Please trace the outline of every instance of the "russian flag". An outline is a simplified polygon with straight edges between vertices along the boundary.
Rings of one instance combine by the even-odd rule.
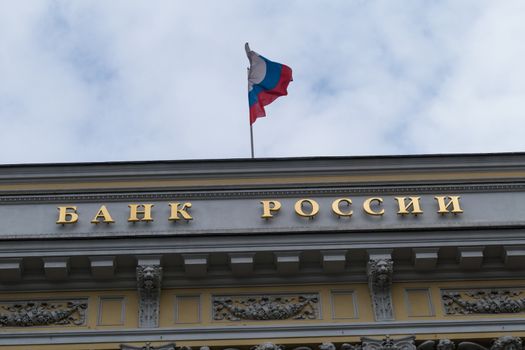
[[[254,123],[257,118],[266,116],[264,106],[268,105],[280,96],[287,95],[287,88],[292,78],[292,72],[291,68],[283,64],[277,63],[269,60],[255,52],[250,50],[248,43],[245,43],[245,49],[250,63],[250,67],[248,71],[248,95],[250,111],[250,126]]]

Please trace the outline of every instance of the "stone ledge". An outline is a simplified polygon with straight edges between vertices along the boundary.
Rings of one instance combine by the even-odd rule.
[[[386,334],[398,336],[404,335],[457,334],[459,338],[464,339],[466,334],[470,338],[482,339],[487,338],[486,333],[498,332],[502,335],[512,332],[522,332],[525,328],[525,319],[511,318],[499,319],[435,321],[431,322],[382,322],[346,324],[342,323],[276,326],[263,326],[168,328],[149,329],[145,334],[144,329],[114,330],[50,331],[48,330],[10,333],[0,333],[0,342],[4,345],[17,345],[62,344],[116,343],[149,342],[201,341],[203,345],[210,345],[219,340],[231,340],[232,347],[241,340],[251,339],[255,343],[269,339],[283,338],[281,343],[293,343],[295,338],[300,338],[304,341],[310,339],[313,343],[318,342],[319,338],[330,339],[334,342],[344,342],[350,337],[373,336],[381,337]]]

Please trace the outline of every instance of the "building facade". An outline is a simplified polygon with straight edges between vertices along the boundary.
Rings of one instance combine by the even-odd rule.
[[[132,349],[375,350],[521,350],[525,327],[525,154],[486,154],[478,155],[456,155],[143,162],[56,164],[0,166],[0,347],[7,349]]]

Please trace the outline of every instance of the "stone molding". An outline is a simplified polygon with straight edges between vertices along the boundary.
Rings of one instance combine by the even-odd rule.
[[[265,294],[263,295],[248,295],[212,296],[213,306],[213,319],[233,321],[248,320],[260,321],[267,320],[281,320],[292,319],[296,320],[317,319],[320,317],[319,308],[319,294],[300,294],[296,295],[290,294]]]
[[[359,187],[341,187],[342,184],[330,184],[334,188],[311,188],[280,190],[251,190],[241,191],[237,190],[225,191],[183,191],[127,193],[81,194],[34,195],[8,195],[0,197],[0,203],[43,202],[50,203],[75,202],[128,201],[147,200],[152,201],[156,200],[165,201],[173,200],[174,196],[187,199],[257,198],[264,197],[287,197],[321,195],[355,195],[416,193],[427,194],[451,192],[466,192],[525,191],[525,184],[519,183],[497,183],[495,184],[488,184],[434,185],[410,186]]]
[[[159,319],[160,296],[162,276],[162,267],[158,264],[139,264],[136,269],[139,300],[139,328],[153,328],[158,327]]]
[[[85,324],[86,318],[86,311],[88,306],[87,299],[79,299],[75,300],[42,300],[20,301],[0,301],[0,327],[30,327],[60,325],[67,325],[80,326]]]
[[[434,334],[469,333],[476,339],[484,338],[485,334],[492,333],[522,332],[525,326],[525,318],[491,318],[490,319],[402,322],[386,322],[311,324],[307,323],[290,325],[241,325],[235,326],[231,324],[217,327],[205,327],[159,328],[149,329],[147,333],[141,328],[104,330],[98,329],[72,329],[67,331],[47,329],[43,332],[27,331],[20,331],[8,333],[0,332],[0,341],[4,346],[13,345],[23,345],[28,347],[34,345],[47,344],[51,341],[55,344],[125,343],[132,343],[190,341],[204,344],[221,340],[237,341],[255,339],[298,338],[340,339],[342,332],[349,337],[380,337],[385,334],[401,336],[408,334],[417,334],[421,335]],[[434,350],[432,347],[419,350]],[[450,349],[436,349],[440,350],[452,350]]]

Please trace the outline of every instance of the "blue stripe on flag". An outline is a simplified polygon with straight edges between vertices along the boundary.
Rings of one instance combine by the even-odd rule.
[[[266,90],[270,90],[276,87],[281,77],[282,65],[278,63],[269,60],[262,56],[259,56],[264,60],[266,64],[266,74],[262,82],[256,85],[262,86]]]
[[[249,106],[251,106],[256,103],[258,99],[258,95],[264,90],[260,85],[254,85],[251,91],[250,90],[248,94],[249,100]]]

